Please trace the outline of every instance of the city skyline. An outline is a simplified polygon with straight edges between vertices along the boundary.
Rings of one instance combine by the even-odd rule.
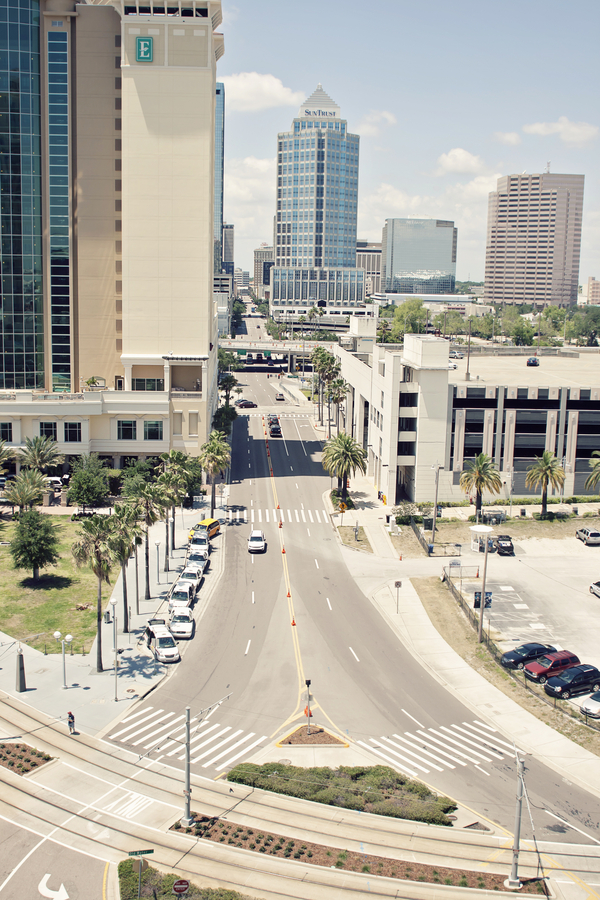
[[[520,173],[544,173],[549,161],[551,173],[582,174],[586,177],[580,284],[600,271],[600,183],[595,164],[599,131],[594,94],[592,24],[598,17],[597,7],[587,0],[579,0],[568,19],[536,0],[525,9],[508,0],[501,22],[491,10],[463,0],[450,9],[436,0],[426,8],[414,8],[382,0],[375,11],[379,26],[376,58],[359,27],[360,7],[335,0],[317,11],[321,33],[337,34],[329,52],[317,61],[295,50],[293,13],[270,0],[258,0],[254,5],[223,9],[230,51],[219,65],[218,78],[226,84],[225,219],[236,224],[236,264],[250,269],[254,247],[271,238],[275,174],[272,135],[285,129],[293,113],[319,81],[342,108],[350,130],[361,137],[357,238],[379,242],[385,218],[402,217],[453,219],[461,234],[457,263],[457,280],[483,280],[488,199],[499,177]],[[397,37],[399,33],[427,36],[422,54],[399,55]],[[547,47],[557,45],[571,62],[568,67],[553,65]],[[271,22],[268,48],[264,39],[264,21]],[[519,41],[515,41],[514,23],[519,22]],[[309,3],[307,14],[318,9]]]

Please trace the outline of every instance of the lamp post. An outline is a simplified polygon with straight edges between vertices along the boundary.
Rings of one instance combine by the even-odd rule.
[[[169,522],[171,529],[170,555],[172,558],[174,553],[175,533],[174,526],[175,520],[174,516],[169,516]]]
[[[156,539],[155,543],[156,549],[156,556],[157,578],[157,584],[160,584],[160,564],[159,555],[160,541]]]
[[[484,537],[485,543],[484,560],[481,595],[480,608],[480,614],[478,630],[478,641],[480,644],[483,640],[483,622],[485,603],[485,595],[487,568],[488,552],[488,543],[489,535],[493,530],[490,526],[482,525],[470,526],[470,531],[478,537]]]
[[[116,612],[117,602],[117,597],[112,597],[109,604],[112,606],[113,620],[113,633],[114,655],[115,685],[115,702],[118,700],[117,691],[118,684],[117,679],[117,618]]]
[[[435,469],[435,494],[433,514],[432,527],[432,544],[434,544],[435,538],[436,523],[437,513],[438,493],[439,481],[439,471],[444,468],[441,464],[435,463],[432,467],[432,469]]]
[[[66,667],[65,648],[65,644],[70,644],[73,639],[72,635],[68,634],[63,638],[60,631],[56,631],[54,633],[54,637],[57,641],[60,641],[62,646],[62,657],[63,679],[63,689],[67,689],[66,676]]]

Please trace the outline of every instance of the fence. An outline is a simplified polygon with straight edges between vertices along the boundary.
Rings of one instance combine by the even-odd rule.
[[[451,556],[461,556],[462,548],[462,544],[452,543],[441,543],[433,544],[428,541],[420,527],[415,521],[414,517],[411,516],[411,527],[421,546],[428,556],[450,557]]]
[[[421,546],[429,557],[430,553],[430,546],[419,526],[415,521],[413,516],[411,516],[411,522],[410,520],[411,527]]]
[[[462,593],[462,578],[469,580],[479,578],[479,568],[451,565],[443,569],[443,580],[452,595],[457,602],[475,631],[478,631],[480,610],[475,610],[467,601]],[[539,693],[532,688],[522,670],[502,669],[507,674],[518,684],[537,699],[569,718],[593,730],[600,732],[600,722],[589,721],[587,716],[575,711],[563,701],[559,701],[555,698],[551,699],[544,693]],[[494,659],[499,665],[503,652],[490,636],[488,623],[488,631],[483,631],[483,642]],[[458,573],[459,586],[455,585]]]

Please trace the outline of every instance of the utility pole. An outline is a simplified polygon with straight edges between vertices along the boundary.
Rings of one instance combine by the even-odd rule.
[[[436,526],[437,510],[438,494],[439,480],[439,471],[444,468],[441,464],[435,463],[432,467],[432,469],[435,469],[435,496],[433,513],[432,528],[432,539],[431,541],[434,545],[435,537]]]
[[[190,709],[189,705],[186,709],[185,734],[185,772],[184,795],[184,815],[181,820],[181,824],[187,827],[191,826],[193,820],[191,816],[191,776],[190,772],[191,766],[191,748],[190,744],[191,738],[191,726]]]
[[[470,380],[470,361],[471,339],[471,327],[472,323],[469,319],[468,349],[467,352],[467,362],[466,375],[465,380],[468,381]]]
[[[307,734],[310,735],[310,718],[311,714],[310,709],[310,690],[311,680],[306,678],[305,682],[307,689],[307,719],[308,725],[307,730]]]
[[[524,792],[524,760],[518,757],[517,751],[517,777],[518,777],[513,848],[513,856],[510,877],[503,883],[508,889],[517,890],[522,886],[518,876],[518,863],[520,844],[520,835],[522,808],[522,804]]]

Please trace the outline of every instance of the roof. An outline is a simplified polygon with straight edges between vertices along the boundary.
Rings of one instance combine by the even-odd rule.
[[[462,349],[466,356],[461,360],[456,360],[458,368],[449,370],[449,382],[455,384],[467,384],[472,387],[491,385],[498,385],[522,387],[576,387],[587,388],[600,387],[600,362],[599,355],[595,353],[582,353],[577,357],[566,357],[555,355],[540,355],[540,365],[536,367],[526,367],[527,356],[471,354],[469,367],[470,373],[470,382],[465,382],[467,363],[466,347]],[[535,348],[530,349],[535,352]]]
[[[318,112],[325,113],[326,117],[341,118],[341,112],[340,108],[329,96],[323,89],[322,85],[318,84],[316,89],[301,106],[299,112],[299,116],[303,117],[311,112]]]

